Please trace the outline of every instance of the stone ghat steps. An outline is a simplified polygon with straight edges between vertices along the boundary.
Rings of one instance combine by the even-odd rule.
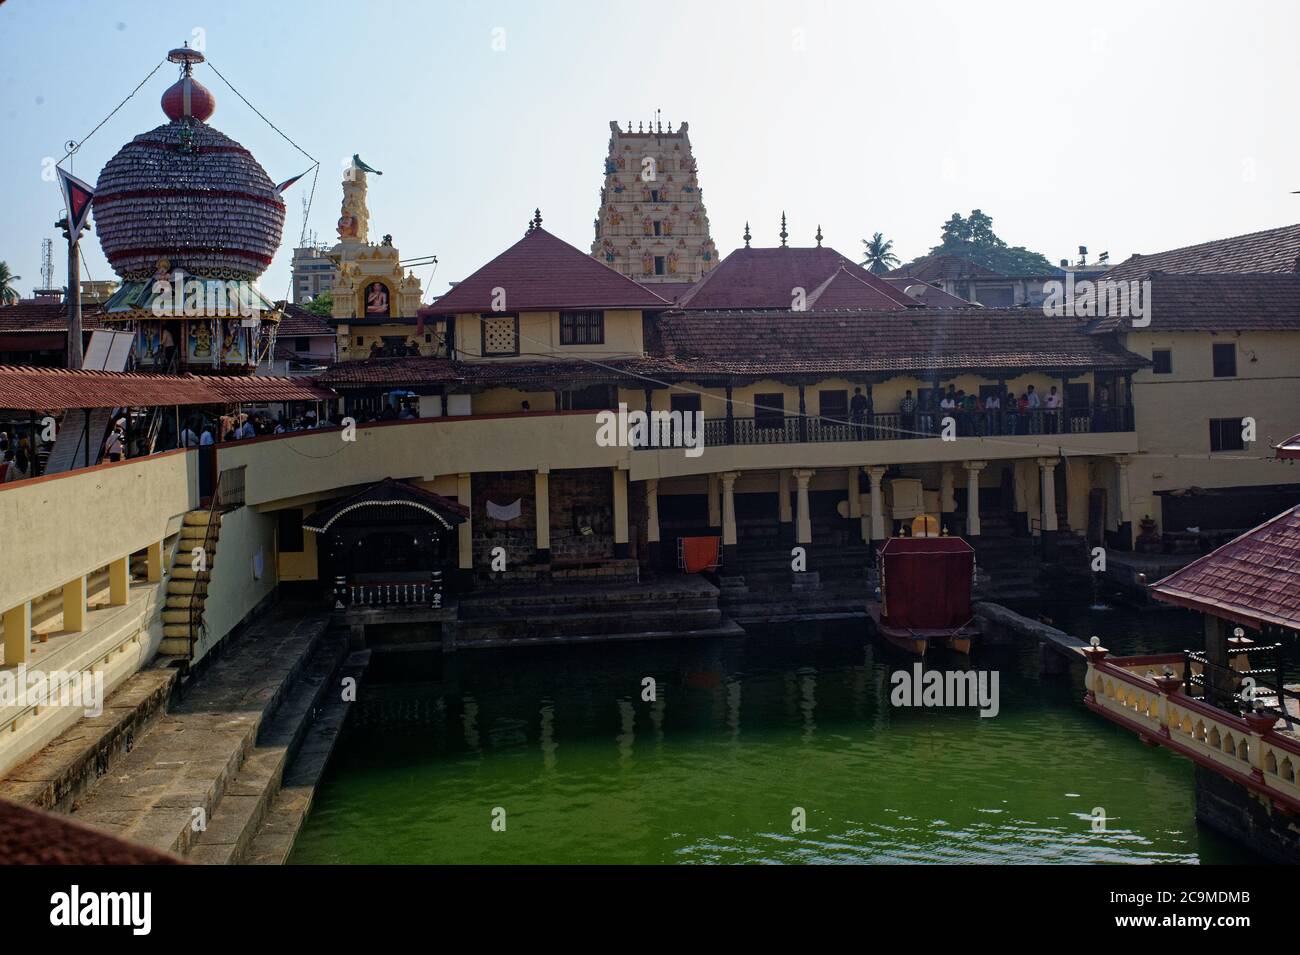
[[[220,513],[207,510],[194,510],[184,516],[168,578],[165,602],[162,614],[163,636],[159,651],[163,655],[185,659],[189,657],[198,626],[192,618],[195,613],[200,621],[208,589],[207,581],[216,563],[216,548],[220,535]],[[196,570],[192,565],[200,550],[204,555],[206,570]]]
[[[214,663],[192,681],[186,695],[140,737],[127,755],[72,805],[73,818],[159,850],[185,855],[195,846],[203,824],[211,825],[249,758],[256,755],[260,732],[293,696],[293,690],[307,660],[321,643],[328,622],[323,615],[303,616],[299,610],[278,609],[249,629]]]
[[[680,575],[658,578],[655,582],[629,587],[587,587],[541,588],[498,595],[477,594],[460,598],[458,606],[458,618],[463,626],[474,621],[543,616],[558,614],[617,612],[632,611],[649,607],[661,609],[665,607],[693,610],[716,606],[718,592],[716,587],[697,576]]]
[[[625,623],[620,630],[590,635],[556,635],[522,638],[485,637],[475,640],[462,640],[458,634],[457,649],[537,646],[581,644],[587,642],[598,643],[625,642],[666,639],[687,639],[741,637],[746,633],[736,622],[723,617],[717,626],[696,630],[675,628],[667,630],[628,631]]]
[[[459,621],[457,628],[457,646],[476,644],[489,639],[515,640],[554,637],[584,637],[637,632],[656,632],[677,629],[696,631],[716,628],[722,624],[723,618],[715,599],[712,607],[686,610],[668,609],[652,612],[645,608],[628,611],[565,613],[551,613],[544,616],[525,616],[473,621]]]
[[[0,783],[0,797],[49,811],[69,812],[76,801],[100,778],[116,772],[122,761],[163,714],[178,680],[178,670],[168,667],[156,667],[140,671],[128,678],[106,699],[101,716],[83,718],[22,764],[12,769]]]
[[[310,809],[316,786],[323,775],[352,705],[341,693],[325,692],[319,701],[315,717],[307,727],[297,751],[284,771],[280,788],[271,800],[264,817],[240,860],[246,864],[284,864],[288,860],[298,833]],[[343,679],[352,678],[359,688],[370,659],[370,651],[357,651],[350,654],[329,684],[330,689],[341,687]]]
[[[326,633],[304,670],[272,718],[263,724],[256,746],[229,784],[204,830],[196,835],[188,855],[192,861],[204,864],[235,864],[245,861],[250,846],[280,791],[285,770],[313,726],[312,717],[327,700],[341,700],[340,686],[332,678],[347,653],[347,639],[343,633]]]

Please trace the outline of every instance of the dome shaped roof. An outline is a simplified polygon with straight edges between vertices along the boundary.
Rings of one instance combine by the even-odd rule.
[[[203,122],[216,105],[212,95],[189,76],[190,64],[202,60],[196,51],[184,50],[182,79],[164,94],[163,106],[172,121],[136,137],[111,158],[100,173],[93,202],[94,225],[102,248],[113,269],[125,280],[144,280],[156,273],[159,260],[198,276],[252,280],[266,269],[280,245],[286,209],[267,173],[243,146]]]

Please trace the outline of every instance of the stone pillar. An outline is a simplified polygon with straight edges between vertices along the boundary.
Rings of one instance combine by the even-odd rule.
[[[987,461],[965,461],[963,465],[967,473],[967,510],[966,533],[968,537],[975,537],[981,535],[979,495],[979,476],[982,469],[987,465]]]
[[[779,541],[784,545],[792,544],[794,539],[793,515],[790,494],[790,486],[791,470],[782,468],[778,473],[778,497]]]
[[[871,486],[870,496],[871,532],[871,539],[876,542],[883,542],[886,538],[885,525],[883,511],[883,489],[882,484],[887,468],[883,466],[873,466],[864,468],[869,477]]]
[[[85,576],[81,576],[65,584],[62,591],[63,629],[68,632],[80,632],[85,630],[86,626],[87,602],[87,582]]]
[[[614,467],[613,472],[614,541],[614,558],[623,560],[629,556],[628,478],[628,472]]]
[[[725,567],[736,568],[736,550],[738,542],[734,501],[734,485],[741,472],[730,471],[721,473],[719,477],[722,487],[722,542],[724,553],[723,563]]]
[[[550,563],[549,466],[539,466],[534,475],[535,521],[536,542],[535,559],[536,563]]]
[[[472,510],[465,521],[458,526],[458,568],[462,582],[462,587],[467,589],[472,581],[473,561],[472,491],[472,474],[460,472],[457,476],[457,502]]]
[[[941,471],[940,498],[940,533],[946,527],[952,534],[955,530],[953,523],[953,516],[956,510],[955,487],[954,477],[955,473],[954,464],[942,464]]]
[[[658,571],[662,565],[662,551],[658,504],[658,479],[651,478],[646,480],[645,485],[646,506],[647,546],[649,564],[652,570]]]
[[[1120,549],[1127,550],[1132,547],[1133,535],[1133,521],[1132,506],[1129,482],[1129,467],[1132,462],[1132,457],[1128,455],[1119,455],[1114,458],[1116,469],[1117,495],[1117,541]]]
[[[31,646],[31,602],[27,601],[4,612],[3,617],[4,632],[3,636],[4,666],[10,667],[29,662]]]
[[[127,604],[129,599],[129,580],[130,576],[129,563],[129,554],[111,562],[108,566],[108,570],[110,593],[109,606],[122,606]]]
[[[860,520],[862,516],[862,510],[861,497],[859,492],[858,473],[857,467],[851,467],[846,470],[846,487],[848,498],[848,519],[853,520]]]
[[[149,544],[146,549],[147,580],[152,583],[161,582],[163,573],[163,541],[158,541]]]
[[[707,476],[708,484],[708,523],[711,531],[720,534],[722,520],[721,516],[718,475],[711,473]]]
[[[792,473],[797,483],[797,507],[795,544],[805,545],[811,543],[811,521],[809,495],[809,482],[816,471],[809,469],[795,469]]]
[[[1039,458],[1037,462],[1040,469],[1041,526],[1045,534],[1054,533],[1058,530],[1058,524],[1056,508],[1055,482],[1054,475],[1059,459],[1053,458]]]

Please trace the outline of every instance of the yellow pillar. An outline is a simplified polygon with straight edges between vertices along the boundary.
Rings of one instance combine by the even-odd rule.
[[[110,593],[109,606],[122,606],[128,603],[129,597],[129,579],[130,575],[129,562],[129,554],[111,562],[108,566]]]
[[[734,486],[740,472],[730,471],[719,474],[722,487],[722,513],[723,529],[722,542],[724,546],[733,546],[737,544],[737,533],[734,500]]]
[[[793,517],[789,491],[790,469],[780,469],[778,480],[779,504],[778,518],[780,523],[787,524],[792,522]]]
[[[1058,528],[1057,513],[1056,508],[1054,471],[1059,461],[1055,458],[1039,458],[1038,462],[1040,469],[1040,477],[1041,525],[1043,530],[1047,532],[1055,532]]]
[[[849,467],[846,471],[846,486],[848,501],[849,519],[860,519],[862,515],[861,497],[858,486],[858,471],[856,467]]]
[[[3,640],[4,666],[15,666],[26,663],[30,660],[31,642],[31,602],[27,601],[3,613],[3,623],[4,631]]]
[[[797,483],[796,504],[796,544],[811,544],[811,523],[809,493],[809,483],[816,471],[809,469],[796,469],[792,473]]]
[[[147,581],[155,583],[161,581],[163,570],[163,543],[161,540],[150,544],[146,547]]]
[[[882,482],[887,469],[883,465],[864,468],[870,478],[871,492],[870,510],[871,514],[871,539],[877,541],[882,541],[886,538],[883,511],[883,493]]]
[[[85,630],[86,624],[87,602],[87,578],[83,575],[65,584],[62,591],[63,630],[70,632],[80,632]]]
[[[550,545],[549,486],[549,467],[542,466],[535,473],[535,512],[536,534],[536,548],[540,556],[549,556]]]
[[[628,472],[615,467],[613,472],[614,536],[614,549],[616,558],[625,558],[629,556]]]
[[[647,528],[647,542],[656,543],[660,541],[660,531],[658,505],[658,479],[651,479],[646,480]]]
[[[979,473],[986,466],[987,462],[983,461],[968,461],[963,463],[967,473],[967,536],[980,536],[981,530],[979,504]]]
[[[721,517],[718,475],[711,473],[707,476],[708,516],[708,523],[710,528],[719,527],[721,523]]]
[[[463,523],[458,526],[458,568],[462,570],[473,569],[473,558],[472,511]],[[471,473],[458,473],[457,478],[457,502],[471,509]]]

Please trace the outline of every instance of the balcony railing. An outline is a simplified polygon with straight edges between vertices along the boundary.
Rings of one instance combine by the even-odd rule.
[[[438,570],[425,573],[408,573],[388,575],[366,574],[355,574],[350,577],[341,575],[335,578],[334,595],[334,609],[370,607],[426,607],[434,609],[442,608],[444,600],[443,573]]]
[[[919,411],[907,414],[897,412],[872,414],[847,419],[820,417],[777,416],[718,418],[704,420],[705,446],[747,445],[918,439],[942,437],[947,426],[958,437],[1130,432],[1134,430],[1132,408],[1127,406],[1099,406],[1085,409],[1042,409],[1027,411]]]

